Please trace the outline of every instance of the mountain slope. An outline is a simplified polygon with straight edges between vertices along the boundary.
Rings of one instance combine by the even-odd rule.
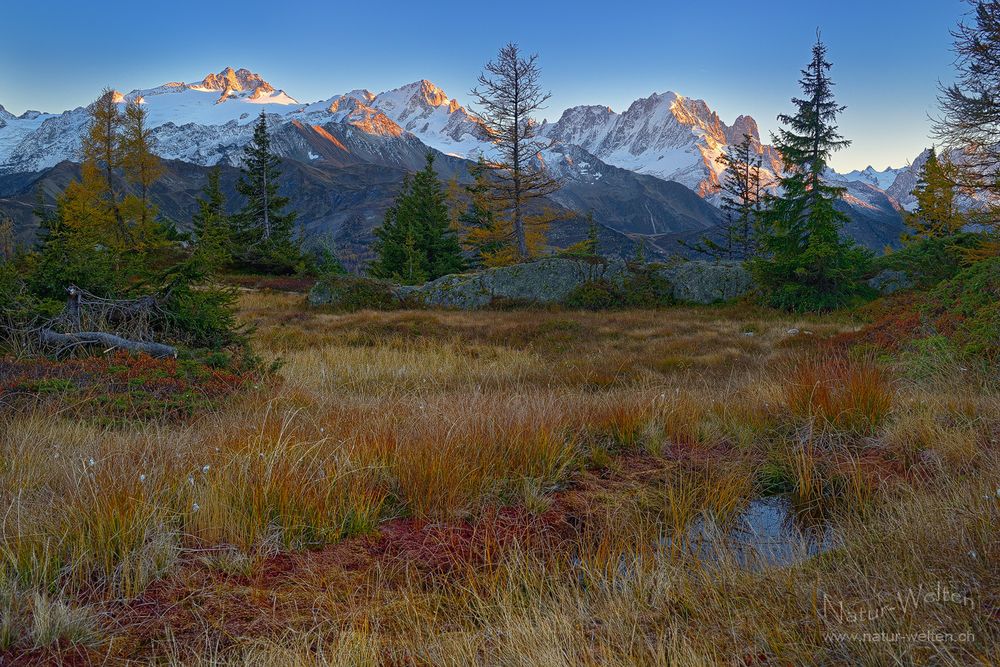
[[[475,115],[426,79],[378,94],[359,89],[312,103],[302,103],[247,69],[228,68],[191,83],[170,83],[117,95],[118,101],[137,100],[148,110],[154,151],[166,159],[201,166],[218,164],[237,166],[260,111],[266,113],[274,150],[290,164],[316,168],[325,174],[336,168],[369,175],[378,190],[381,179],[371,167],[386,168],[391,180],[422,166],[428,148],[441,152],[436,166],[442,178],[468,178],[462,158],[472,159],[491,151]],[[569,108],[556,122],[540,125],[541,136],[551,144],[538,158],[566,183],[551,203],[579,211],[592,211],[600,223],[625,234],[655,236],[684,234],[710,228],[719,221],[718,188],[721,172],[718,158],[728,145],[749,134],[770,178],[781,168],[776,150],[761,142],[755,120],[743,115],[727,126],[705,102],[667,92],[639,99],[620,114],[600,105]],[[87,109],[82,107],[59,114],[26,113],[16,117],[0,108],[0,197],[11,192],[14,184],[79,157],[80,138],[86,129]],[[852,235],[875,248],[898,238],[899,217],[889,198],[877,196],[892,174],[869,169],[844,176],[830,174],[852,190],[841,204],[854,220]],[[911,173],[901,169],[894,180],[902,184]],[[320,215],[315,218],[333,225],[333,217]],[[364,205],[358,204],[359,216],[367,215]],[[313,181],[333,183],[326,176]]]

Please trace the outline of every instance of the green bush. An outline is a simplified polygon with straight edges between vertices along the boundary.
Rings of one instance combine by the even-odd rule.
[[[962,269],[962,259],[966,251],[979,247],[984,241],[983,235],[976,233],[960,233],[951,236],[940,238],[923,238],[909,243],[900,249],[886,254],[874,260],[872,269],[874,273],[884,270],[903,271],[917,287],[929,287],[956,276]]]
[[[953,278],[942,283],[930,291],[925,311],[928,317],[933,317],[937,329],[950,336],[960,353],[968,357],[984,358],[993,363],[1000,361],[1000,256],[975,263],[960,272]]]
[[[194,348],[208,348],[216,350],[232,346],[239,346],[246,342],[245,332],[237,321],[235,312],[237,294],[234,289],[205,286],[195,286],[190,283],[183,283],[170,291],[161,306],[165,314],[165,325],[163,333],[168,340]]]
[[[624,303],[624,296],[621,291],[609,282],[602,279],[601,280],[589,281],[581,284],[572,290],[562,304],[568,308],[590,310],[603,310],[621,307]]]
[[[391,283],[373,279],[347,275],[329,275],[320,279],[310,293],[310,301],[315,305],[327,306],[337,311],[352,312],[365,309],[380,310],[390,310],[399,308],[401,304],[393,291]]]
[[[625,305],[630,307],[643,308],[656,308],[674,305],[673,287],[669,280],[650,266],[632,267],[632,272],[623,284],[622,291]]]
[[[606,310],[622,308],[656,308],[668,306],[674,303],[672,283],[650,266],[630,266],[630,273],[620,286],[603,279],[585,282],[577,287],[567,296],[562,305],[568,308],[590,310]]]

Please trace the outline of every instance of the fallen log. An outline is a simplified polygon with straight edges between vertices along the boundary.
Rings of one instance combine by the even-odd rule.
[[[111,334],[99,332],[60,333],[46,328],[39,331],[41,343],[45,345],[66,348],[83,345],[95,345],[99,344],[108,348],[120,348],[132,351],[144,353],[157,358],[177,357],[177,349],[168,345],[152,342],[134,341]]]

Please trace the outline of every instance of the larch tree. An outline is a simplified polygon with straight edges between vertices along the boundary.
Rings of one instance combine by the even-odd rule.
[[[1000,255],[1000,0],[967,0],[972,9],[969,19],[961,22],[952,33],[958,74],[954,83],[941,87],[939,97],[941,113],[935,124],[935,134],[946,149],[957,149],[961,157],[954,162],[955,176],[960,188],[966,192],[987,193],[992,196],[993,205],[975,212],[971,220],[988,228],[994,237],[972,259]]]
[[[766,204],[759,216],[758,237],[761,253],[751,261],[751,268],[771,305],[791,310],[825,310],[845,305],[864,290],[860,278],[869,256],[849,240],[842,238],[839,231],[848,218],[834,207],[843,190],[825,183],[824,176],[830,154],[850,144],[838,132],[836,118],[845,108],[835,101],[828,73],[832,65],[826,60],[826,48],[817,35],[810,62],[802,72],[800,83],[804,96],[792,99],[796,113],[779,115],[778,120],[784,125],[772,140],[783,156],[784,168],[779,194],[767,197]]]
[[[538,136],[534,114],[543,108],[550,95],[542,89],[540,82],[541,71],[537,62],[537,55],[524,57],[517,44],[509,43],[501,48],[496,59],[486,64],[477,86],[470,92],[479,108],[483,138],[493,144],[495,155],[487,163],[495,173],[492,197],[511,213],[511,243],[517,260],[522,261],[530,256],[528,208],[530,202],[553,193],[560,187],[559,181],[548,174],[538,157],[545,144]],[[537,222],[541,226],[549,218],[543,215]]]
[[[127,102],[122,119],[122,127],[120,145],[122,154],[121,163],[126,181],[138,190],[135,200],[128,208],[135,209],[134,218],[144,236],[149,236],[151,224],[155,216],[155,210],[150,199],[150,190],[155,181],[162,177],[163,167],[159,157],[153,152],[151,129],[148,124],[148,115],[141,99],[137,98]]]
[[[925,163],[921,169],[917,185],[913,192],[917,200],[917,207],[913,212],[905,215],[905,220],[912,230],[912,234],[903,236],[904,241],[926,238],[944,238],[958,233],[967,222],[966,217],[956,203],[956,182],[957,170],[953,164],[945,158],[938,158],[936,149],[932,148]]]
[[[116,92],[109,88],[105,88],[99,97],[89,108],[90,119],[87,131],[82,141],[83,164],[93,166],[89,174],[84,173],[84,180],[91,177],[95,186],[100,186],[102,190],[102,198],[106,201],[115,220],[118,229],[119,241],[122,245],[127,245],[131,239],[124,217],[120,208],[120,201],[115,182],[116,171],[122,166],[121,138],[122,118]]]
[[[279,195],[280,160],[272,151],[266,116],[262,110],[255,125],[253,137],[244,149],[242,175],[237,184],[237,190],[246,200],[241,210],[235,214],[237,259],[249,268],[274,273],[291,273],[301,258],[301,250],[293,235],[296,211],[284,211],[290,198]]]
[[[752,136],[745,134],[739,143],[729,145],[718,161],[725,169],[722,182],[720,207],[724,215],[723,222],[714,236],[703,236],[700,242],[692,244],[681,241],[682,245],[703,254],[720,259],[747,260],[754,256],[756,251],[755,228],[763,201],[762,156],[754,149]]]

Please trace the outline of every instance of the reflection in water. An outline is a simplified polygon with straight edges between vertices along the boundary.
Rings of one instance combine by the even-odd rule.
[[[778,565],[788,565],[829,550],[834,546],[834,535],[831,526],[821,518],[797,510],[785,495],[752,500],[742,511],[723,523],[718,522],[709,514],[703,514],[694,521],[681,542],[665,537],[661,544],[672,549],[681,548],[705,560],[715,561],[733,558],[738,565],[752,569]]]

